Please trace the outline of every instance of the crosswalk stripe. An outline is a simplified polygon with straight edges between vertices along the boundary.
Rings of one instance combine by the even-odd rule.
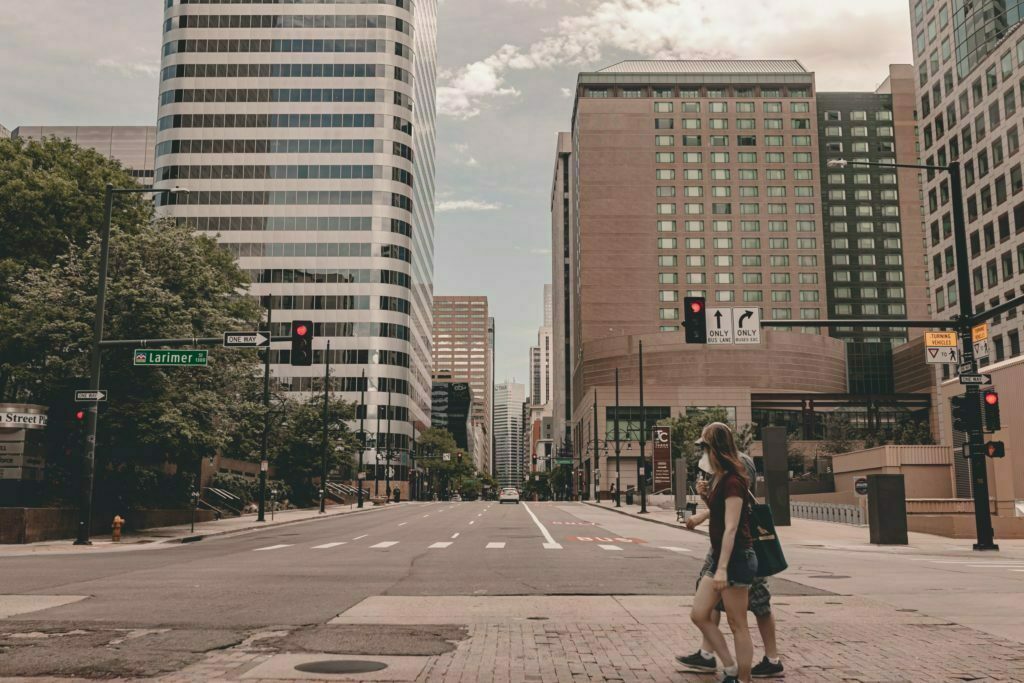
[[[599,544],[599,547],[605,550],[612,551],[620,551],[623,549],[620,547],[615,545],[611,545]]]
[[[486,547],[488,549],[504,549],[506,544],[503,542],[489,542]]]
[[[382,549],[391,547],[398,544],[398,542],[392,541],[388,541],[386,542],[382,542],[369,547],[372,549]]]
[[[261,551],[272,550],[289,547],[293,544],[279,544],[277,545],[254,549],[254,551]]]
[[[443,549],[448,547],[452,545],[452,542],[437,542],[429,546],[430,549]]]
[[[353,539],[355,542],[355,540],[359,540],[368,536],[368,534],[363,534],[365,535],[358,536]]]
[[[451,536],[452,539],[456,539],[460,534],[458,531]]]
[[[674,552],[691,552],[690,549],[678,547],[666,546],[659,546],[659,549],[662,549]]]
[[[314,549],[327,549],[342,545],[343,545],[347,542],[331,542],[333,543],[328,543],[312,547]]]

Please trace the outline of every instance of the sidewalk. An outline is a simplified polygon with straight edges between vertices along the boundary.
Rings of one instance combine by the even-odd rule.
[[[791,526],[777,528],[778,534],[784,546],[790,545],[835,550],[956,556],[960,554],[978,556],[972,547],[973,541],[969,539],[958,539],[913,532],[908,533],[908,546],[883,546],[870,544],[868,527],[795,518],[791,518]],[[614,503],[607,502],[601,503],[587,502],[588,505],[674,528],[685,529],[685,525],[676,522],[676,512],[648,505],[648,514],[640,515],[640,505],[614,507]],[[1024,540],[1014,539],[996,539],[1000,549],[998,557],[1010,559],[1024,559]],[[706,528],[698,527],[697,532],[706,533]]]
[[[251,531],[350,514],[366,513],[375,509],[381,510],[411,504],[405,501],[376,507],[366,502],[362,511],[355,505],[329,505],[322,516],[317,508],[307,508],[278,511],[272,515],[267,510],[264,522],[257,522],[255,513],[213,521],[196,523],[193,532],[190,524],[146,529],[123,536],[120,543],[112,542],[108,536],[93,536],[91,546],[75,546],[72,539],[53,540],[21,545],[0,545],[0,557],[22,556],[46,553],[51,554],[114,552],[134,550],[149,546],[194,542],[207,538]]]

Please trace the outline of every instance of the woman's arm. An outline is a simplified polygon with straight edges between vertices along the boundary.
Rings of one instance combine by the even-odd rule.
[[[732,554],[735,542],[735,538],[742,512],[743,498],[737,496],[733,496],[726,499],[725,504],[725,513],[724,528],[718,565],[714,578],[715,589],[721,590],[727,587],[727,566]]]
[[[685,521],[686,527],[691,530],[698,526],[708,519],[710,513],[708,509],[700,513],[693,515]]]

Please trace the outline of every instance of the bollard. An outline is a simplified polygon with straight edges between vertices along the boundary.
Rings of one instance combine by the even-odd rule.
[[[124,523],[124,519],[118,515],[115,515],[112,522],[112,542],[120,542],[121,538],[121,530]]]

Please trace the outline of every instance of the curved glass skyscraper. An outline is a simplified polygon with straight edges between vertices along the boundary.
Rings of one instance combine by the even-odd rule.
[[[390,391],[392,446],[399,480],[403,480],[414,422],[429,426],[430,392],[436,53],[436,0],[165,0],[156,158],[156,187],[188,187],[190,194],[171,196],[160,210],[195,229],[216,236],[252,277],[252,292],[273,308],[274,334],[289,334],[292,319],[314,320],[314,366],[291,367],[287,348],[272,351],[272,377],[286,391],[309,392],[324,375],[325,343],[331,341],[332,388],[347,400],[358,401],[366,372],[367,432],[386,432]],[[377,438],[383,452],[386,436]],[[372,449],[365,462],[375,462]]]

